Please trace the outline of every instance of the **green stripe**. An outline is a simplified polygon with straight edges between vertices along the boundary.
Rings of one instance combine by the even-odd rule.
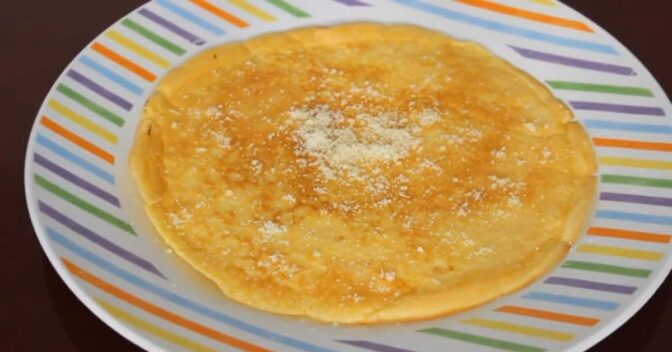
[[[573,269],[590,271],[614,274],[628,276],[646,278],[651,274],[651,270],[629,268],[589,262],[567,260],[562,266],[564,268],[568,268]]]
[[[136,235],[130,225],[122,220],[100,209],[63,189],[39,175],[35,174],[34,177],[36,184],[55,195],[89,213],[131,234]]]
[[[283,0],[268,0],[266,1],[278,7],[295,16],[296,17],[310,17],[310,15],[309,14],[294,6],[288,3]]]
[[[121,23],[126,27],[130,29],[153,42],[175,54],[180,55],[184,54],[186,50],[164,38],[135,22],[130,19],[126,18]]]
[[[645,186],[667,188],[672,188],[672,180],[666,179],[661,179],[640,177],[617,175],[605,174],[601,176],[602,182],[606,183],[627,184],[632,185]]]
[[[555,89],[570,90],[616,94],[625,95],[642,96],[653,97],[654,95],[649,89],[637,87],[617,86],[596,84],[561,81],[546,81],[549,85]]]
[[[495,339],[476,335],[474,335],[445,329],[435,328],[429,328],[427,329],[419,330],[419,332],[451,338],[453,339],[491,347],[503,350],[519,352],[541,352],[546,350],[541,348]]]
[[[57,90],[66,96],[77,102],[88,109],[92,111],[116,125],[122,127],[125,121],[119,116],[110,111],[103,107],[97,104],[85,97],[64,84],[60,84],[57,86]]]

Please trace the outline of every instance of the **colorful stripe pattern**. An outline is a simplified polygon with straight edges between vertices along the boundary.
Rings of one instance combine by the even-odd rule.
[[[471,334],[443,328],[427,328],[419,331],[424,333],[448,338],[456,340],[494,348],[500,350],[520,352],[543,352],[545,349],[533,346],[511,342],[479,335]]]
[[[360,340],[339,340],[337,341],[347,345],[355,346],[359,348],[371,351],[382,352],[414,352],[414,351],[402,348],[387,345],[379,343],[375,343],[370,341]]]
[[[224,334],[190,320],[184,318],[137,297],[101,279],[67,260],[62,258],[63,263],[70,272],[79,277],[88,283],[113,296],[129,303],[151,314],[158,316],[185,328],[218,341],[237,348],[248,351],[268,351],[268,350]]]
[[[507,34],[514,37],[518,37],[538,42],[554,44],[558,46],[600,53],[615,55],[619,53],[612,47],[605,44],[584,40],[550,34],[540,31],[529,29],[507,24],[505,21],[495,21],[439,6],[426,1],[414,0],[391,0],[407,7],[419,10],[425,13],[440,16],[449,20],[466,24],[498,33]]]
[[[549,311],[523,307],[503,305],[495,310],[498,312],[509,313],[524,316],[541,319],[558,322],[586,326],[593,326],[599,322],[599,319],[585,317]]]
[[[113,305],[101,299],[94,299],[102,308],[117,319],[128,324],[129,325],[141,330],[145,331],[161,339],[190,351],[214,352],[215,350],[171,332],[172,331],[167,330],[148,322]]]
[[[522,56],[529,59],[536,60],[548,63],[589,70],[620,75],[629,76],[636,75],[635,71],[630,67],[626,66],[585,59],[540,51],[511,45],[512,48]]]
[[[552,6],[557,6],[557,4],[553,1],[555,0],[527,0],[529,1],[545,5]]]
[[[525,10],[517,7],[509,6],[485,0],[457,0],[457,2],[483,9],[511,16],[525,19],[545,24],[589,32],[593,32],[591,28],[583,22],[565,18],[548,15],[538,12]]]
[[[109,316],[152,340],[183,350],[208,351],[232,348],[251,352],[284,349],[325,352],[347,349],[392,352],[414,352],[413,341],[429,338],[445,350],[460,350],[470,345],[506,351],[540,351],[574,344],[586,329],[597,329],[640,295],[649,279],[670,269],[662,264],[670,255],[672,216],[667,215],[672,203],[672,175],[670,106],[652,80],[618,44],[579,17],[567,16],[566,8],[551,0],[457,0],[451,3],[432,0],[393,0],[386,2],[351,0],[153,0],[108,29],[77,57],[54,87],[36,121],[28,156],[28,185],[34,193],[32,214],[39,236],[53,244],[62,265]],[[601,192],[592,225],[576,245],[558,269],[523,292],[510,297],[492,309],[478,309],[462,321],[436,321],[435,326],[405,333],[403,347],[388,338],[369,333],[366,339],[339,336],[327,341],[304,335],[305,324],[294,333],[272,331],[263,321],[249,322],[189,296],[190,291],[171,285],[171,267],[160,265],[162,259],[144,250],[149,240],[131,226],[117,182],[124,137],[132,134],[145,97],[163,74],[184,57],[198,52],[205,44],[224,41],[227,34],[274,22],[297,23],[312,16],[379,12],[388,8],[400,13],[416,12],[411,18],[438,20],[468,36],[471,28],[488,34],[523,67],[528,63],[546,70],[538,76],[575,111],[577,118],[588,128],[599,155]],[[534,321],[553,323],[538,327]]]

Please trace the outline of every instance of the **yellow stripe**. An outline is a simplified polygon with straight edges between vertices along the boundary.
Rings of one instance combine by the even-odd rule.
[[[537,3],[538,3],[551,6],[557,6],[557,4],[552,0],[528,0]]]
[[[61,115],[84,128],[89,131],[114,144],[116,144],[118,139],[116,135],[102,127],[96,124],[85,117],[69,109],[57,101],[50,99],[48,103],[48,106]]]
[[[141,319],[114,306],[111,304],[100,299],[96,298],[96,302],[117,319],[136,327],[167,341],[191,351],[201,351],[214,352],[215,350],[173,333],[167,330],[152,324]]]
[[[112,30],[106,31],[106,36],[128,49],[154,63],[162,68],[166,68],[170,67],[170,62],[144,47],[119,33],[119,32]]]
[[[599,160],[601,164],[606,165],[621,166],[641,168],[651,169],[672,170],[672,162],[662,161],[657,160],[639,159],[624,158],[612,157],[600,157]]]
[[[530,336],[540,337],[543,338],[560,341],[571,341],[575,336],[575,335],[567,333],[550,330],[529,327],[527,326],[503,322],[495,320],[476,318],[465,320],[464,323],[499,330]]]
[[[229,0],[231,3],[249,13],[265,21],[275,21],[276,19],[275,17],[245,0]]]
[[[636,250],[618,247],[603,246],[597,245],[583,244],[578,247],[576,251],[583,253],[590,253],[607,255],[631,258],[645,260],[656,261],[660,260],[663,256],[663,254],[659,252]]]

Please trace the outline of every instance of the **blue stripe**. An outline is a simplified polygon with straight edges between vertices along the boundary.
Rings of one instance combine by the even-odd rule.
[[[51,230],[48,234],[52,240],[77,255],[104,270],[118,277],[135,286],[152,293],[162,298],[175,304],[241,330],[275,342],[283,344],[290,347],[309,352],[336,352],[332,350],[314,345],[272,332],[218,312],[207,307],[191,301],[168,290],[155,285],[116,266],[110,262],[96,255],[63,236]]]
[[[615,302],[597,300],[571,296],[531,291],[522,296],[522,298],[557,303],[567,305],[611,311],[618,308],[619,304]]]
[[[143,89],[137,85],[117,74],[86,56],[82,56],[79,58],[79,62],[103,76],[116,83],[131,92],[138,96],[143,93]]]
[[[617,130],[621,131],[638,132],[661,134],[672,134],[672,127],[665,125],[648,124],[628,123],[612,121],[586,119],[581,121],[589,128],[596,129]]]
[[[64,148],[40,134],[36,134],[36,142],[40,145],[69,161],[77,165],[111,184],[115,183],[114,176]]]
[[[117,245],[113,242],[99,235],[62,214],[42,201],[38,201],[38,205],[39,209],[42,213],[66,227],[70,230],[113,254],[118,256],[123,259],[166,280],[168,280],[152,263]],[[48,227],[46,229],[48,234],[56,233],[58,235],[56,231]]]
[[[164,8],[202,28],[216,35],[222,35],[226,33],[225,31],[211,23],[198,16],[193,14],[182,8],[174,4],[168,0],[156,0],[153,2]]]
[[[449,19],[490,30],[505,33],[537,41],[540,41],[573,48],[614,55],[619,53],[612,47],[607,45],[586,41],[568,38],[522,28],[485,19],[457,12],[431,4],[416,0],[391,0],[397,3]]]
[[[595,217],[599,218],[619,220],[629,221],[636,222],[657,224],[662,225],[672,225],[672,217],[645,214],[616,211],[599,210],[595,212]]]

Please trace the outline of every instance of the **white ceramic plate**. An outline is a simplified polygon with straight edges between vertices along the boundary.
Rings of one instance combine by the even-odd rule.
[[[672,224],[672,108],[667,96],[639,61],[614,38],[582,15],[553,0],[442,1],[438,0],[153,0],[114,24],[81,52],[58,79],[40,109],[28,144],[25,179],[27,204],[41,245],[61,277],[88,308],[125,337],[147,350],[226,350],[371,351],[506,350],[510,351],[583,350],[601,340],[632,316],[656,290],[672,267],[670,232]],[[288,28],[354,21],[372,21],[416,24],[444,32],[455,37],[478,42],[544,82],[573,109],[594,140],[600,163],[600,199],[590,226],[556,270],[529,287],[468,312],[432,321],[377,327],[332,326],[260,312],[230,301],[169,252],[142,215],[127,166],[127,156],[144,101],[164,73],[206,48]]]

